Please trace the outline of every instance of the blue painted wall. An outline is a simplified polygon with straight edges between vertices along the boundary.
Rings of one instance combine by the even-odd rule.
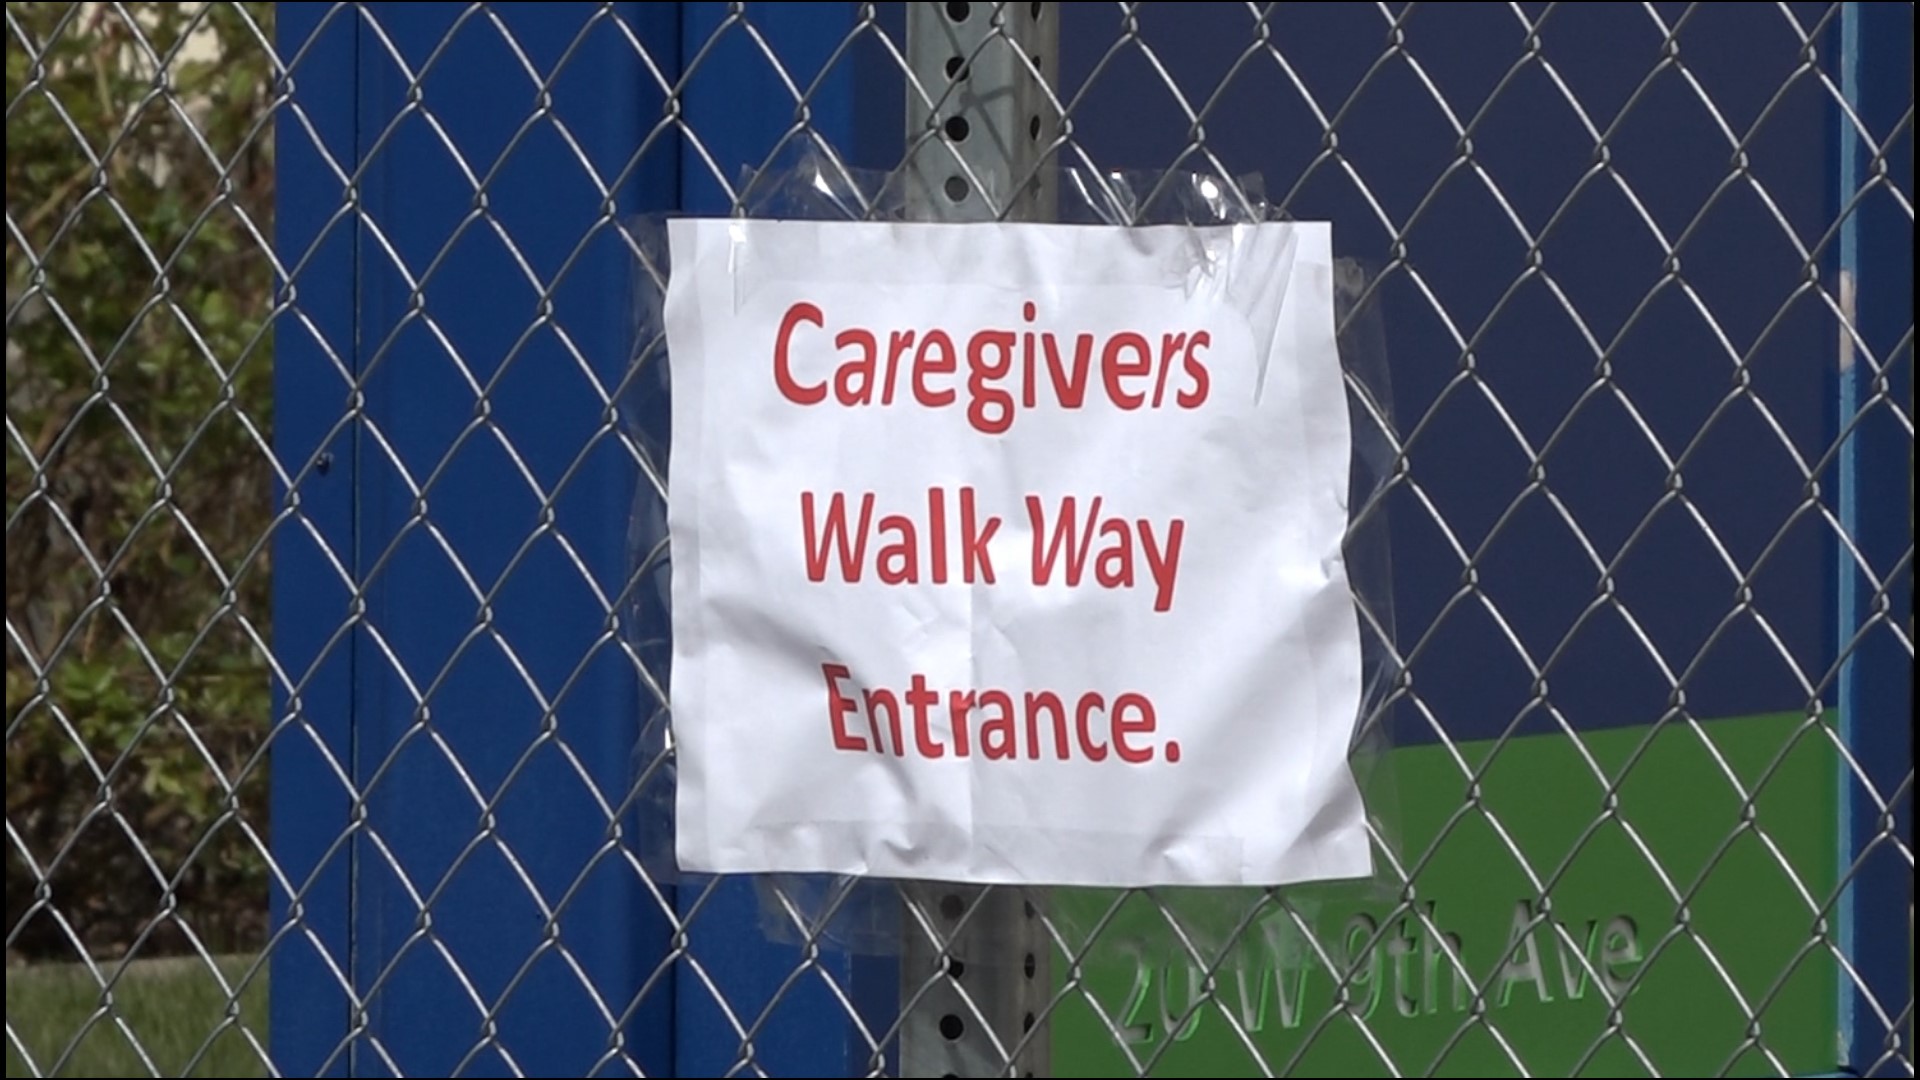
[[[745,883],[649,884],[637,870],[631,792],[637,727],[655,708],[626,642],[666,635],[607,619],[636,609],[628,559],[637,462],[608,424],[632,349],[631,249],[615,221],[650,211],[726,212],[744,169],[779,160],[805,126],[861,166],[896,165],[904,91],[882,35],[900,44],[900,5],[730,5],[696,4],[281,4],[279,33],[295,110],[280,117],[277,245],[292,274],[277,335],[276,450],[294,474],[275,541],[275,649],[297,692],[281,695],[275,750],[274,1055],[287,1073],[714,1075],[744,1063],[779,1075],[865,1071],[871,1050],[842,1016],[847,995],[877,1031],[892,1019],[891,963],[767,943]],[[1502,5],[1423,5],[1392,24],[1364,4],[1278,5],[1258,27],[1243,4],[1145,5],[1132,29],[1107,5],[1065,5],[1062,62],[1076,139],[1101,166],[1254,170],[1292,214],[1333,219],[1338,249],[1375,267],[1407,477],[1386,496],[1399,632],[1427,718],[1402,707],[1393,728],[1400,742],[1651,723],[1677,706],[1702,719],[1841,702],[1860,764],[1843,826],[1862,861],[1841,917],[1878,999],[1905,1001],[1906,867],[1885,832],[1911,837],[1911,801],[1877,803],[1911,767],[1910,672],[1891,618],[1911,608],[1911,219],[1885,189],[1912,190],[1911,6],[1859,5],[1856,111],[1887,146],[1847,145],[1836,95],[1839,22],[1826,5],[1787,5],[1820,47],[1810,67],[1792,21],[1767,5],[1523,5],[1538,40]],[[1858,278],[1862,346],[1885,366],[1841,383],[1829,295],[1843,262]],[[1873,574],[1841,575],[1834,525],[1849,461],[1853,535]],[[1858,1062],[1882,1040],[1864,995],[1855,1001]],[[1843,392],[1874,405],[1837,451]],[[1855,621],[1884,612],[1857,644],[1838,622],[1850,595]],[[1877,188],[1855,204],[1840,183],[1845,168]],[[1855,234],[1844,254],[1835,212],[1851,205]],[[1686,18],[1674,48],[1653,20]],[[664,414],[640,410],[650,438],[664,437]]]

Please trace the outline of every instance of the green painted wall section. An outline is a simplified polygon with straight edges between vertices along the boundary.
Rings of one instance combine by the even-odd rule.
[[[1387,886],[1346,884],[1285,889],[1277,903],[1249,890],[1163,890],[1129,896],[1091,891],[1056,894],[1053,905],[1076,947],[1053,962],[1061,996],[1051,1027],[1056,1076],[1132,1076],[1137,1062],[1155,1076],[1372,1075],[1504,1076],[1771,1075],[1827,1072],[1839,1057],[1834,1003],[1839,970],[1821,916],[1834,888],[1837,755],[1824,719],[1778,715],[1585,733],[1394,750],[1368,781],[1371,803],[1415,879],[1409,904]],[[1447,957],[1449,946],[1465,962],[1465,978]],[[1620,994],[1617,1014],[1604,987]]]

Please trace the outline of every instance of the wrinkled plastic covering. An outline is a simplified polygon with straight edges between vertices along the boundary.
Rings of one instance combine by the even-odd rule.
[[[1381,823],[1397,820],[1388,717],[1402,678],[1394,642],[1390,566],[1382,492],[1397,462],[1382,328],[1367,269],[1353,259],[1335,258],[1338,343],[1348,388],[1353,449],[1347,569],[1358,603],[1365,685],[1349,758],[1367,806],[1377,868],[1372,879],[1268,888],[1028,889],[1059,948],[1083,962],[1126,962],[1141,969],[1202,962],[1222,978],[1263,966],[1304,964],[1351,929],[1322,920],[1341,920],[1357,901],[1394,896],[1403,877],[1395,836]],[[627,222],[637,253],[634,367],[621,400],[622,423],[646,454],[628,538],[635,575],[625,606],[625,633],[648,673],[670,669],[666,469],[670,440],[668,369],[662,313],[669,270],[666,218],[651,215]],[[1223,178],[1195,172],[1100,173],[1066,168],[1059,173],[1059,222],[1108,225],[1239,224],[1282,218],[1268,205],[1259,177]],[[906,925],[901,890],[895,881],[820,874],[754,875],[769,938],[882,955],[897,954]],[[911,220],[902,175],[854,170],[809,152],[792,164],[743,178],[741,202],[750,218],[821,220]],[[669,686],[649,686],[655,704],[639,725],[629,799],[637,812],[636,853],[654,881],[700,892],[711,876],[680,871],[674,857],[675,776]]]

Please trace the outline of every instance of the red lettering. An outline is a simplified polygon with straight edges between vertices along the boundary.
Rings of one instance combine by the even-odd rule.
[[[1201,330],[1194,333],[1187,343],[1183,366],[1186,373],[1193,382],[1191,388],[1176,395],[1176,401],[1182,408],[1193,409],[1204,403],[1209,394],[1209,376],[1207,368],[1198,358],[1198,350],[1212,343],[1208,331]]]
[[[841,332],[834,338],[835,348],[845,351],[849,346],[857,347],[861,354],[858,358],[844,362],[835,373],[834,384],[836,400],[843,406],[868,405],[871,400],[877,362],[877,344],[873,335],[864,329],[852,328]]]
[[[940,702],[938,693],[929,689],[924,675],[915,673],[912,677],[910,687],[905,696],[908,706],[912,710],[916,748],[922,757],[937,758],[944,756],[944,746],[933,738],[930,726],[929,710]]]
[[[1121,332],[1109,339],[1102,355],[1102,374],[1109,398],[1121,409],[1131,411],[1139,408],[1145,401],[1144,393],[1131,393],[1122,384],[1123,379],[1151,374],[1153,351],[1145,338],[1134,332]],[[1123,361],[1121,354],[1129,351],[1135,355],[1131,362]]]
[[[1001,523],[1000,515],[989,515],[984,526],[978,526],[974,500],[974,490],[970,485],[960,488],[963,577],[967,583],[980,582],[993,585],[996,580],[988,546]]]
[[[844,580],[855,583],[859,580],[874,500],[872,493],[863,494],[856,538],[850,541],[848,535],[844,493],[836,492],[830,498],[824,529],[816,531],[815,522],[814,495],[811,491],[801,493],[807,576],[812,582],[823,582],[826,577],[829,546],[837,549],[841,572]]]
[[[895,756],[904,756],[905,750],[902,734],[901,718],[898,700],[890,689],[870,689],[863,691],[863,703],[868,716],[869,728],[876,752],[885,752],[886,746],[891,745]],[[883,706],[888,718],[887,732],[891,735],[891,741],[884,740],[878,717]]]
[[[777,335],[773,352],[775,381],[780,393],[790,401],[802,405],[817,404],[825,399],[827,392],[825,379],[811,387],[801,385],[794,379],[790,364],[790,352],[791,338],[798,325],[803,322],[819,327],[824,327],[824,316],[816,305],[801,300],[790,306],[783,317]]]
[[[957,371],[957,357],[952,341],[943,330],[931,330],[922,338],[913,362],[912,382],[915,399],[923,406],[931,408],[949,405],[957,398],[953,389],[930,390],[926,386],[927,375],[951,374]]]
[[[1171,608],[1184,532],[1184,519],[1176,518],[1169,523],[1164,551],[1157,545],[1150,523],[1145,519],[1138,519],[1137,524],[1144,556],[1155,585],[1154,612],[1165,612]]]
[[[969,756],[971,743],[968,716],[974,705],[974,694],[968,691],[954,690],[949,693],[949,712],[950,728],[956,757],[964,758]]]
[[[885,515],[878,521],[877,532],[893,535],[893,541],[880,547],[876,555],[876,568],[879,579],[886,584],[918,583],[918,543],[913,521],[902,515]]]
[[[913,330],[892,332],[889,337],[889,341],[886,372],[882,395],[882,405],[892,405],[895,395],[895,389],[900,362],[904,354],[913,346],[916,334]]]
[[[1111,740],[1115,751],[1121,760],[1134,764],[1150,761],[1155,754],[1152,745],[1130,745],[1129,738],[1136,735],[1145,736],[1153,734],[1156,729],[1156,718],[1151,702],[1142,695],[1132,692],[1120,694],[1114,701],[1111,716]]]
[[[866,743],[848,730],[846,721],[855,704],[853,700],[840,694],[837,685],[837,680],[851,677],[849,670],[845,665],[829,663],[821,665],[826,683],[828,706],[834,746],[837,750],[854,751],[863,751],[867,749]]]
[[[1036,405],[1036,374],[1035,335],[1031,330],[1022,334],[1023,356],[1023,381],[1022,406],[1031,409]],[[1023,304],[1023,319],[1030,324],[1036,320],[1036,304],[1030,300]]]
[[[929,556],[931,580],[938,585],[947,582],[945,506],[945,491],[939,487],[931,487],[928,493],[928,528],[930,548]],[[971,487],[962,489],[971,495]]]
[[[1134,585],[1133,531],[1127,522],[1117,517],[1101,523],[1099,533],[1110,541],[1095,561],[1094,579],[1105,588],[1123,587],[1131,589]]]
[[[1077,546],[1073,522],[1076,506],[1074,496],[1064,497],[1061,502],[1061,515],[1050,540],[1044,546],[1039,539],[1044,533],[1045,512],[1038,497],[1029,495],[1026,500],[1033,529],[1032,580],[1036,585],[1046,585],[1050,580],[1055,562],[1065,550],[1064,578],[1069,587],[1079,583],[1092,547],[1093,537],[1102,503],[1102,496],[1094,496]]]
[[[1103,761],[1107,756],[1107,747],[1093,742],[1089,724],[1090,714],[1103,708],[1104,700],[1100,694],[1093,692],[1088,692],[1080,698],[1076,708],[1076,723],[1079,747],[1084,757],[1093,762]]]
[[[828,329],[821,306],[799,299],[783,311],[772,348],[774,381],[782,398],[805,407],[829,400],[848,408],[894,404],[905,393],[918,406],[934,410],[963,403],[967,424],[986,435],[1010,432],[1021,410],[1040,407],[1049,389],[1059,409],[1076,410],[1085,407],[1090,382],[1097,380],[1111,406],[1124,411],[1163,407],[1170,393],[1178,407],[1192,409],[1204,403],[1210,395],[1211,377],[1203,356],[1212,343],[1208,331],[1161,333],[1157,350],[1148,335],[1133,331],[1064,334],[1038,327],[1038,306],[1032,299],[1021,302],[1021,322],[1011,327],[883,329],[853,325],[830,330],[835,366],[816,382],[804,382],[796,370],[795,338],[803,325]]]
[[[1071,374],[1063,370],[1057,340],[1052,333],[1044,333],[1042,338],[1047,364],[1057,400],[1064,409],[1077,409],[1083,406],[1094,342],[1092,334],[1077,335]]]
[[[1177,356],[1181,353],[1186,340],[1186,334],[1164,334],[1151,406],[1158,409],[1162,405],[1167,378]]]
[[[1017,751],[1012,699],[1004,690],[989,689],[980,692],[977,708],[984,716],[980,730],[983,757],[989,760],[1011,759],[1017,755]]]
[[[1060,693],[1049,690],[1026,690],[1020,707],[1007,689],[934,688],[924,673],[912,674],[905,692],[880,688],[853,688],[859,681],[844,663],[822,663],[831,736],[835,750],[927,759],[977,757],[988,762],[1018,760],[1024,738],[1026,760],[1042,760],[1046,741],[1051,737],[1056,760],[1142,764],[1161,758],[1172,764],[1182,759],[1177,740],[1159,741],[1156,708],[1145,694],[1128,690],[1108,699],[1096,690],[1076,694],[1069,709]],[[904,728],[913,727],[910,741]],[[865,725],[857,718],[864,711]]]
[[[967,416],[971,426],[985,434],[1002,434],[1011,427],[1014,415],[1013,397],[992,382],[1004,376],[1011,368],[1015,335],[1009,332],[983,331],[970,338],[968,346],[969,377],[968,382],[969,402]]]
[[[1040,718],[1043,713],[1050,712],[1052,716],[1052,728],[1058,760],[1068,760],[1071,755],[1071,747],[1064,707],[1059,697],[1051,691],[1027,692],[1024,702],[1029,759],[1037,759],[1040,755]]]

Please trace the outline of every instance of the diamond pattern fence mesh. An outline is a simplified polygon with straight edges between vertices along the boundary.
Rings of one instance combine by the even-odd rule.
[[[7,4],[7,1075],[1912,1075],[1911,882],[1913,11],[1911,4]],[[1353,511],[1393,581],[1361,622],[1395,674],[1361,724],[1393,743],[1377,804],[1380,881],[1217,893],[1034,891],[677,876],[653,857],[646,793],[672,752],[642,736],[668,710],[663,545],[638,543],[667,500],[658,352],[636,337],[632,295],[650,274],[650,215],[769,213],[800,160],[839,192],[842,215],[1165,222],[1192,213],[1328,219],[1357,280],[1342,343],[1379,358],[1385,381],[1352,389],[1382,439],[1379,487]]]

